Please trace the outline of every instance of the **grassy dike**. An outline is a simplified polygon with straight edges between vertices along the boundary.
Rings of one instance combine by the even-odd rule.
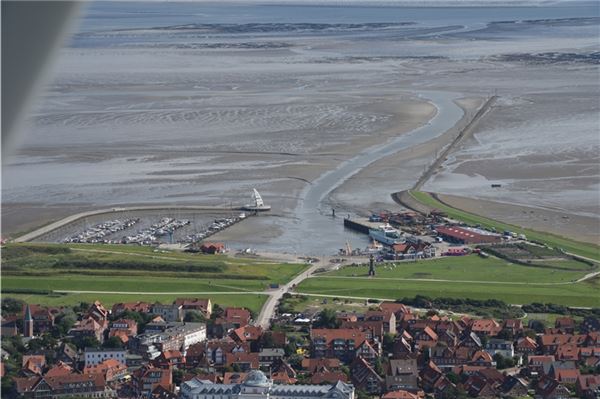
[[[417,201],[432,208],[445,212],[449,217],[466,223],[472,225],[480,225],[487,228],[493,228],[501,232],[507,230],[526,235],[528,239],[533,241],[542,242],[552,247],[560,248],[567,252],[584,257],[600,261],[600,247],[596,245],[576,241],[556,235],[523,228],[464,211],[447,205],[432,197],[430,193],[419,191],[410,191],[409,194]]]

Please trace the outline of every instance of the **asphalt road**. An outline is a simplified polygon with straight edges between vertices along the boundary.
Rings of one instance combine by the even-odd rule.
[[[284,293],[288,292],[290,288],[301,283],[301,282],[307,278],[317,269],[325,266],[320,262],[313,265],[309,268],[278,289],[273,291],[269,292],[269,297],[263,306],[259,314],[254,323],[256,325],[266,329],[270,328],[271,319],[275,313],[276,307],[278,303],[281,299]]]

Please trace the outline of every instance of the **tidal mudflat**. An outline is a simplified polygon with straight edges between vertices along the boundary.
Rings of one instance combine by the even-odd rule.
[[[225,232],[231,242],[281,250],[277,238],[287,230],[286,242],[297,242],[304,236],[301,208],[312,183],[349,161],[428,124],[443,110],[427,92],[444,92],[466,113],[474,112],[485,98],[496,93],[501,98],[470,139],[457,149],[424,189],[507,203],[555,209],[584,218],[592,225],[598,222],[598,102],[598,21],[596,5],[445,9],[393,7],[329,7],[180,5],[184,10],[149,4],[157,13],[137,14],[129,4],[99,3],[90,7],[81,25],[61,54],[53,82],[29,119],[29,131],[18,153],[3,166],[2,208],[3,236],[73,211],[115,205],[160,203],[217,205],[244,204],[255,186],[274,208],[270,216],[254,218]],[[340,215],[395,207],[389,193],[411,187],[428,164],[451,139],[442,128],[437,134],[377,158],[337,180],[312,209],[324,217],[312,233],[313,244],[294,248],[304,252],[329,252],[348,239],[361,246],[362,239],[342,230],[340,222],[325,216],[333,205]],[[502,190],[491,190],[490,183],[502,181]]]

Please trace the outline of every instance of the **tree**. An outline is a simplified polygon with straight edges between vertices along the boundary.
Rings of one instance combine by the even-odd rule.
[[[333,309],[325,308],[320,312],[318,317],[314,324],[314,327],[321,328],[335,329],[339,327],[341,323],[336,317],[336,313]]]
[[[288,357],[288,363],[294,368],[298,370],[299,369],[301,369],[302,365],[302,360],[305,358],[301,355],[295,354],[293,354]]]
[[[55,324],[52,330],[52,333],[55,338],[59,338],[67,334],[70,329],[72,328],[75,323],[76,319],[73,313],[69,312],[70,313],[65,313],[58,316],[55,320]]]
[[[47,349],[54,350],[58,344],[58,342],[56,338],[52,335],[48,333],[45,333],[41,338],[42,343],[43,347]]]
[[[75,343],[78,349],[85,349],[86,347],[93,348],[98,348],[100,347],[100,343],[96,337],[94,336],[86,336],[76,340]]]
[[[497,336],[497,338],[501,339],[510,340],[514,340],[514,338],[513,334],[510,330],[506,329],[504,329],[500,331],[500,332]]]
[[[184,371],[179,369],[175,369],[172,371],[172,375],[173,383],[178,386],[183,382],[184,375]]]
[[[212,320],[214,320],[224,315],[224,309],[219,306],[218,304],[214,304],[212,308],[212,310],[210,318]]]
[[[76,313],[80,313],[84,312],[88,310],[90,306],[90,304],[86,302],[80,302],[80,304],[73,307],[73,311]]]
[[[2,315],[5,317],[10,314],[15,314],[21,312],[25,303],[24,301],[17,299],[8,297],[3,299],[1,307]]]
[[[525,336],[531,338],[535,340],[537,336],[535,331],[530,329],[526,329],[524,333]]]
[[[374,369],[378,375],[382,377],[383,378],[385,378],[385,373],[384,368],[381,361],[381,357],[377,357],[374,362]]]
[[[496,363],[496,368],[498,369],[502,369],[514,367],[515,363],[514,359],[505,357],[500,354],[501,353],[496,353],[493,357],[493,358]]]
[[[544,322],[540,320],[531,320],[529,323],[529,327],[532,329],[537,333],[543,333],[546,327],[546,326]]]
[[[119,337],[113,336],[106,340],[102,345],[105,348],[123,348],[123,343]]]
[[[457,384],[459,381],[459,377],[453,372],[448,372],[446,375],[446,376],[450,382],[454,383],[452,384]]]
[[[370,399],[373,397],[365,391],[363,390],[356,390],[356,398],[359,399]]]
[[[463,388],[459,387],[454,387],[452,386],[448,388],[443,392],[437,395],[436,394],[436,398],[445,399],[465,399],[469,397],[467,395]]]
[[[27,348],[29,353],[34,353],[42,351],[45,347],[43,340],[40,338],[35,338],[30,340],[27,344]]]
[[[16,389],[16,385],[15,381],[13,377],[8,375],[6,375],[2,378],[0,378],[1,390],[1,396],[4,398],[14,398],[18,397],[18,394]]]
[[[349,380],[351,376],[350,373],[350,369],[347,365],[343,365],[343,363],[340,367],[340,371],[345,374],[348,378]]]
[[[275,346],[275,342],[273,338],[273,336],[271,332],[267,332],[262,335],[260,339],[262,348],[274,348]]]
[[[207,320],[206,319],[202,313],[198,311],[192,310],[190,310],[186,312],[184,319],[185,322],[204,322]]]

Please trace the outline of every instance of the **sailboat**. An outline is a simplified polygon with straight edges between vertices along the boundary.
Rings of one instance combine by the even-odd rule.
[[[243,208],[244,210],[253,211],[267,211],[271,209],[271,206],[265,204],[259,192],[255,189],[253,189],[252,197],[253,203],[244,205]]]

